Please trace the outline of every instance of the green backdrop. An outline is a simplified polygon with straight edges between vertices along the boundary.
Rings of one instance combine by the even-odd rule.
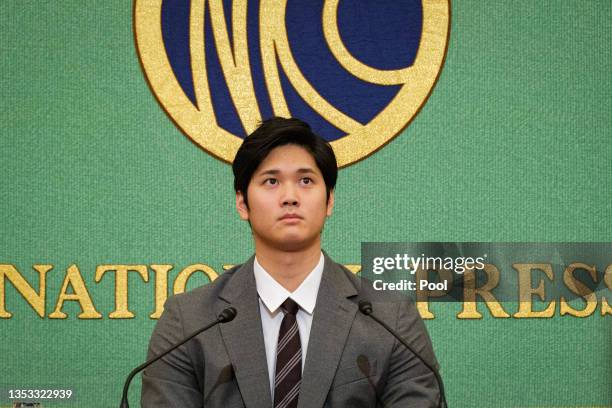
[[[12,264],[38,290],[38,274],[31,268],[35,263],[55,266],[47,275],[46,316],[41,319],[10,283],[6,283],[6,307],[14,316],[0,320],[0,387],[67,387],[75,390],[76,401],[66,406],[95,407],[118,406],[124,376],[145,358],[147,343],[155,321],[148,317],[154,307],[153,271],[147,284],[135,274],[129,278],[129,303],[134,319],[108,319],[114,307],[114,278],[110,272],[98,283],[93,282],[97,264],[171,264],[170,281],[186,266],[202,262],[221,272],[221,265],[242,262],[253,252],[248,226],[234,214],[231,167],[205,154],[174,127],[150,92],[138,62],[132,32],[132,2],[125,0],[89,1],[6,1],[1,10],[1,92],[0,264]],[[452,2],[452,25],[446,65],[428,102],[405,132],[373,156],[339,172],[335,213],[324,229],[324,247],[337,262],[359,263],[361,241],[593,241],[612,241],[612,24],[611,0],[504,1],[458,0]],[[432,303],[435,319],[426,321],[442,370],[451,407],[567,407],[612,406],[612,328],[610,316],[571,317],[556,315],[549,319],[494,319],[487,311],[483,320],[458,320],[459,303]],[[67,267],[76,263],[102,319],[82,320],[77,302],[65,302],[66,319],[50,319]],[[131,389],[132,406],[139,405],[140,379]],[[207,281],[199,275],[188,282],[191,289]]]

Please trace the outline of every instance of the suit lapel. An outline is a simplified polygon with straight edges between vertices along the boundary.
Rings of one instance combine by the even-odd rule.
[[[219,297],[237,309],[236,318],[231,322],[220,325],[221,334],[227,351],[233,366],[240,391],[247,408],[270,408],[272,404],[265,348],[259,308],[259,304],[253,272],[253,256],[248,261],[236,270],[219,296]],[[217,313],[229,305],[219,302]]]
[[[338,365],[351,327],[357,311],[357,306],[346,298],[357,295],[357,290],[349,280],[344,271],[338,266],[325,254],[325,265],[314,312],[299,398],[298,408],[317,407],[322,407],[331,385]]]

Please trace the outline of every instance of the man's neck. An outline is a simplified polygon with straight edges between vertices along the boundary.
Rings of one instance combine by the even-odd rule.
[[[281,285],[286,289],[291,292],[295,291],[317,265],[320,259],[321,254],[320,241],[317,246],[316,244],[302,250],[294,251],[283,251],[260,244],[255,244],[255,251],[257,260],[262,267]]]

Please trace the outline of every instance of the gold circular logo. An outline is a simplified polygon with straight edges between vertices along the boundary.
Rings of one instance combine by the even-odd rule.
[[[314,3],[282,0],[232,1],[230,7],[222,0],[134,0],[134,32],[137,51],[150,88],[169,117],[192,140],[210,154],[230,163],[245,136],[254,130],[262,119],[271,116],[298,117],[310,123],[314,131],[330,141],[341,167],[357,162],[375,152],[395,137],[407,126],[427,100],[441,71],[448,43],[450,20],[450,0],[397,0],[385,2],[354,2],[350,4],[336,0],[327,0],[316,8]]]

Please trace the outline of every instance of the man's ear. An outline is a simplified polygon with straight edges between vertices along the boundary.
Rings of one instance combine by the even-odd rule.
[[[330,190],[329,197],[327,203],[327,209],[326,213],[328,217],[332,215],[332,212],[334,204],[334,189]]]
[[[236,194],[236,209],[239,215],[242,220],[249,220],[249,212],[248,207],[244,199],[244,195],[241,191],[237,191]]]

